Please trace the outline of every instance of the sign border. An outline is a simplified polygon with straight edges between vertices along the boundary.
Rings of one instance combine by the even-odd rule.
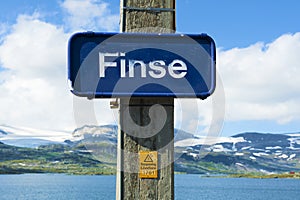
[[[77,96],[82,97],[86,97],[90,99],[97,98],[111,98],[134,97],[160,97],[189,98],[196,98],[205,99],[211,95],[215,91],[216,83],[216,46],[214,40],[208,35],[204,33],[200,34],[177,34],[145,33],[110,33],[92,32],[81,32],[73,34],[69,40],[68,47],[68,78],[70,85],[72,93]],[[211,47],[211,51],[210,53],[212,62],[211,65],[211,71],[212,71],[210,79],[211,81],[211,86],[207,92],[197,93],[161,93],[154,93],[156,92],[148,93],[125,93],[117,92],[119,93],[105,92],[85,92],[77,91],[74,87],[74,82],[71,80],[76,80],[76,76],[80,69],[75,69],[71,66],[80,65],[79,58],[75,61],[74,57],[79,57],[78,53],[79,46],[75,45],[75,40],[86,38],[99,37],[108,38],[114,36],[118,34],[125,38],[128,37],[136,37],[140,36],[147,37],[171,37],[176,38],[180,37],[184,35],[189,37],[197,41],[197,39],[205,39],[210,43]]]

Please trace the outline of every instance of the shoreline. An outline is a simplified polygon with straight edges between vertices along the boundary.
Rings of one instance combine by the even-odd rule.
[[[260,179],[299,179],[300,181],[300,173],[290,174],[286,173],[282,174],[250,174],[252,173],[246,174],[224,174],[220,175],[216,174],[207,175],[203,174],[196,174],[180,173],[176,173],[176,171],[174,175],[194,175],[199,176],[199,178],[239,178]],[[72,173],[63,172],[59,173],[47,172],[28,172],[10,173],[6,173],[0,172],[0,176],[9,175],[57,175],[78,176],[116,176],[116,173],[82,173],[78,172]]]

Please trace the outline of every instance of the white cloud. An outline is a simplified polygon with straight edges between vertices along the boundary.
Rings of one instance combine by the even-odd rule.
[[[0,124],[4,124],[45,129],[54,129],[71,130],[75,128],[75,122],[73,116],[73,96],[69,90],[67,82],[67,43],[71,34],[65,32],[66,27],[62,27],[43,21],[37,12],[32,15],[19,15],[16,24],[9,26],[1,26],[6,30],[6,34],[1,36],[0,51],[0,65],[2,69],[0,72]],[[108,4],[97,1],[73,1],[67,0],[61,4],[69,12],[68,20],[74,24],[70,24],[71,32],[77,28],[88,28],[101,27],[105,29],[116,29],[115,18],[107,8]],[[99,124],[115,122],[113,116],[109,116],[109,102],[98,100],[95,107],[97,108],[96,113],[98,115],[98,109],[101,114],[97,119]],[[98,17],[92,17],[99,11]],[[104,115],[106,120],[102,120]],[[88,23],[84,23],[87,19]]]
[[[217,137],[221,132],[223,126],[225,111],[226,102],[225,97],[223,85],[218,73],[217,78],[216,83],[217,81],[215,92],[208,98],[204,100],[194,99],[177,99],[175,102],[175,124],[176,128],[178,128],[188,132],[202,136]]]
[[[218,72],[222,79],[226,100],[222,96],[222,87],[219,80],[217,83],[217,89],[211,97],[204,101],[181,100],[181,107],[177,102],[176,109],[176,126],[185,130],[200,134],[207,134],[215,136],[222,126],[222,111],[226,105],[226,121],[269,120],[277,122],[279,124],[286,124],[291,122],[300,120],[300,64],[299,60],[300,44],[300,33],[283,35],[271,43],[267,44],[259,43],[250,46],[246,48],[236,48],[228,50],[218,50],[217,63]]]
[[[67,15],[66,20],[66,25],[71,31],[78,30],[101,31],[101,30],[108,31],[116,31],[118,26],[119,20],[119,14],[112,14],[109,8],[109,4],[104,2],[100,0],[65,0],[61,5],[65,10]]]
[[[7,24],[3,23],[0,23],[0,45],[2,43],[3,39],[2,38],[7,32],[7,26],[8,28]]]
[[[0,118],[0,122],[5,124],[28,126],[54,129],[61,128],[63,129],[70,125],[71,119],[68,119],[72,113],[71,96],[68,92],[66,77],[66,51],[68,34],[65,34],[62,29],[51,24],[46,23],[40,20],[35,16],[30,16],[20,15],[16,24],[12,26],[10,34],[5,37],[0,48],[0,56],[1,66],[7,70],[0,72],[1,83],[0,88],[0,107],[1,113]]]
[[[74,129],[73,106],[72,96],[67,85],[66,61],[67,57],[67,42],[70,34],[65,32],[66,28],[47,23],[40,19],[37,13],[32,16],[21,15],[12,27],[4,27],[9,30],[5,36],[1,38],[0,51],[0,65],[8,70],[0,71],[0,123],[5,124],[45,129]],[[222,78],[226,96],[227,114],[227,120],[233,121],[248,120],[274,120],[281,124],[287,123],[300,119],[300,78],[300,65],[299,61],[300,43],[300,33],[292,35],[286,34],[269,44],[258,43],[243,49],[237,48],[225,51],[219,50],[217,62],[219,72]],[[106,3],[99,1],[84,1],[66,0],[61,4],[67,13],[66,26],[72,31],[79,29],[93,30],[97,29],[110,30],[117,30],[119,17],[111,14]],[[205,101],[195,100],[182,100],[181,108],[176,106],[176,126],[188,131],[195,132],[200,126],[202,130],[197,130],[206,134],[213,119],[213,107],[221,105],[225,101],[217,100],[222,103],[214,104],[210,99]],[[95,109],[95,114],[99,124],[115,122],[107,100],[96,100]],[[212,124],[212,130],[219,129],[218,125]],[[219,123],[219,119],[221,115],[217,114],[215,121]]]
[[[6,25],[4,23],[0,23],[0,36],[6,32]]]
[[[281,124],[300,119],[300,78],[300,64],[299,60],[300,44],[300,33],[293,34],[285,34],[269,44],[258,43],[243,49],[236,48],[226,51],[220,51],[218,58],[218,69],[222,77],[226,95],[227,107],[227,119],[235,121],[244,120],[274,120]]]
[[[62,29],[53,25],[44,22],[35,17],[20,15],[16,23],[12,28],[12,33],[6,36],[1,48],[1,62],[5,67],[23,75],[27,78],[38,77],[44,78],[49,76],[49,72],[55,72],[56,75],[60,75],[66,71],[60,67],[66,65],[66,51],[68,35],[64,33]]]

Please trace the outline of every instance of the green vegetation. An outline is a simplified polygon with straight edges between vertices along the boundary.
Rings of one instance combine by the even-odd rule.
[[[73,164],[57,163],[53,163],[36,160],[16,160],[12,161],[0,162],[0,174],[11,174],[34,173],[62,173],[80,175],[110,175],[115,173],[114,167],[102,164],[98,164],[93,166],[83,166],[80,164]]]
[[[300,179],[300,173],[290,174],[291,173],[275,174],[265,174],[259,173],[261,174],[257,173],[247,173],[243,174],[233,174],[228,176],[228,177],[235,178],[252,178],[265,179],[282,178],[289,178]]]
[[[191,174],[205,174],[209,173],[220,174],[225,174],[232,173],[231,169],[219,163],[207,162],[200,161],[190,162],[184,162],[180,161],[176,163],[175,164],[175,170],[179,172],[183,173],[183,172]]]
[[[88,143],[89,149],[94,149],[93,154],[86,150],[87,145],[79,144],[74,144],[73,146],[61,145],[53,145],[41,146],[37,148],[23,148],[6,145],[0,142],[0,174],[44,173],[61,173],[79,175],[111,175],[116,173],[116,148],[113,144],[101,143]],[[176,174],[203,174],[209,177],[215,177],[214,174],[225,174],[221,177],[248,178],[295,178],[300,179],[300,171],[277,174],[265,174],[258,171],[263,167],[275,166],[275,164],[270,161],[261,161],[258,163],[251,160],[242,159],[244,165],[236,165],[237,162],[233,156],[229,154],[227,155],[215,153],[211,153],[200,159],[196,159],[187,155],[181,155],[179,159],[175,162],[174,166]],[[299,163],[295,161],[294,165],[297,170],[299,167]],[[255,166],[251,168],[250,166]]]
[[[62,145],[55,145],[43,146],[36,149],[26,148],[12,147],[4,144],[0,144],[0,174],[11,174],[34,173],[61,173],[81,175],[108,175],[115,174],[115,165],[112,163],[104,163],[94,159],[90,154],[82,154],[76,149]]]

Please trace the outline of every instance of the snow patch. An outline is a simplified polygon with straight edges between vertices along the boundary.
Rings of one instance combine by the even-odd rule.
[[[293,134],[286,134],[287,136],[294,137],[300,137],[300,133],[297,133]]]
[[[251,151],[258,151],[265,152],[265,150],[264,149],[250,148]]]
[[[257,159],[253,156],[248,157],[252,160],[256,160]]]
[[[289,148],[287,149],[296,150],[300,150],[300,148],[296,148],[292,146],[286,148]]]
[[[247,150],[251,148],[251,146],[249,146],[241,148],[241,150]]]
[[[27,146],[27,144],[31,139],[33,143],[37,143],[37,147],[40,142],[41,144],[42,145],[48,143],[64,143],[65,140],[74,140],[71,133],[66,132],[62,131],[57,131],[45,130],[37,129],[22,127],[17,127],[19,128],[9,126],[1,125],[0,124],[0,129],[9,134],[1,136],[0,141],[1,141],[5,143],[11,143],[12,145],[19,146]],[[28,146],[32,148],[32,145]]]
[[[246,167],[241,163],[234,163],[237,165],[242,167]]]
[[[199,156],[199,154],[194,153],[190,153],[188,154],[194,158],[198,158]]]
[[[270,154],[262,153],[253,153],[253,155],[257,157],[268,156]]]
[[[233,155],[238,156],[243,156],[245,154],[243,153],[236,153]]]
[[[271,150],[275,150],[282,149],[282,147],[278,146],[274,146],[276,147],[267,147],[264,149]]]
[[[212,148],[214,149],[211,151],[216,152],[228,152],[232,150],[225,148],[221,145],[214,145]]]
[[[294,144],[300,145],[300,137],[295,137],[287,139],[290,141],[290,147],[288,147],[289,149],[296,150],[300,150],[300,148],[296,148],[295,149]]]
[[[289,156],[285,154],[280,155],[282,156],[278,156],[278,157],[283,159],[287,159]]]
[[[289,160],[287,161],[291,160],[296,157],[296,154],[291,154],[287,160]]]
[[[261,172],[269,175],[274,174],[273,172],[270,172],[263,169],[258,170]]]
[[[200,137],[196,138],[192,138],[179,141],[178,140],[175,144],[176,147],[183,147],[201,145],[212,145],[220,143],[233,143],[233,144],[241,142],[245,142],[244,138],[242,137],[235,138],[231,137]]]

